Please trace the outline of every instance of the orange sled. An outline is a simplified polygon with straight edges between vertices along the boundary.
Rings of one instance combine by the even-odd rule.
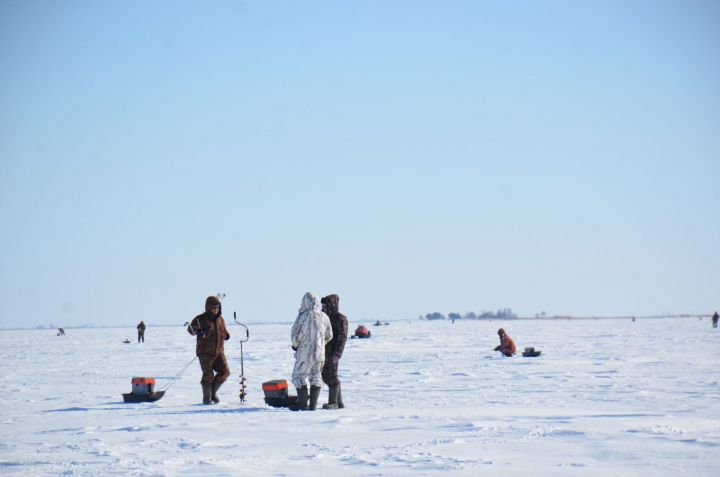
[[[154,378],[140,377],[133,377],[131,382],[132,384],[132,393],[123,393],[123,398],[125,403],[152,402],[157,401],[163,397],[166,391],[155,391],[154,388],[156,382]]]
[[[288,384],[286,380],[281,379],[264,382],[262,385],[266,403],[272,407],[285,408],[289,407],[297,401],[297,396],[290,396],[288,393]]]

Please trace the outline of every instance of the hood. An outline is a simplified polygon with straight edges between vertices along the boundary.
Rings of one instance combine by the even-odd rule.
[[[499,328],[497,333],[501,336],[506,334],[504,329],[503,328]]]
[[[321,305],[320,300],[317,295],[312,292],[307,292],[303,297],[299,311],[300,314],[313,310],[320,311]]]
[[[326,304],[327,314],[331,316],[339,312],[339,296],[336,294],[332,294],[322,298],[321,303]]]
[[[222,307],[220,299],[216,296],[208,296],[205,303],[205,312],[209,314],[210,308],[213,305],[219,305],[220,307],[219,311],[218,316],[222,315]]]

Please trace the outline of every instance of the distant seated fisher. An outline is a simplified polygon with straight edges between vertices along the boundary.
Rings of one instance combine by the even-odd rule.
[[[514,340],[507,334],[503,328],[498,329],[498,334],[500,338],[500,344],[493,350],[500,351],[505,357],[510,357],[516,353],[516,346]]]

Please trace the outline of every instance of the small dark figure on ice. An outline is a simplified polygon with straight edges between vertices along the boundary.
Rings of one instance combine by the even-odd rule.
[[[143,342],[144,344],[144,336],[146,325],[145,327],[144,321],[142,321],[137,325],[138,335],[138,343]]]
[[[217,395],[219,389],[229,376],[230,372],[224,352],[224,341],[229,340],[230,336],[221,313],[222,312],[220,299],[215,296],[209,296],[206,300],[204,313],[197,316],[189,323],[187,330],[190,334],[197,337],[196,344],[196,354],[199,360],[202,372],[201,384],[203,395],[203,404],[219,403],[220,401]]]
[[[64,336],[65,334],[65,332],[63,328],[58,328],[58,331],[57,336]]]
[[[718,326],[719,316],[717,311],[715,311],[712,317],[712,322],[713,328],[717,328]]]
[[[322,406],[325,409],[335,409],[344,408],[344,404],[342,399],[341,384],[338,378],[338,371],[339,363],[346,343],[348,331],[348,325],[347,318],[339,312],[339,296],[335,294],[331,294],[321,299],[322,306],[322,310],[329,316],[333,337],[325,346],[325,362],[322,371],[322,379],[329,386],[328,398],[328,402]]]
[[[500,351],[505,357],[510,357],[516,353],[516,346],[514,340],[507,334],[503,328],[498,329],[498,334],[500,338],[500,344],[493,350]]]

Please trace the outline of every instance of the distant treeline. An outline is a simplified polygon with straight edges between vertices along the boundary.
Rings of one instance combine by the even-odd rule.
[[[468,312],[463,314],[451,312],[446,316],[439,312],[428,313],[424,316],[420,315],[419,319],[424,320],[444,320],[448,319],[453,320],[458,320],[462,319],[469,320],[498,319],[506,319],[517,318],[517,316],[509,307],[495,311],[484,311],[480,313]]]

